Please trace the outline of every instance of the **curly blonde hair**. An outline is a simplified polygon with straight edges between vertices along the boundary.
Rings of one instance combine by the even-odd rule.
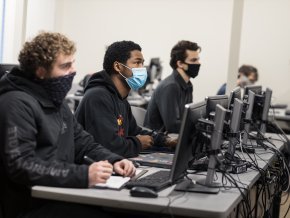
[[[75,43],[70,40],[65,36],[59,33],[46,32],[42,32],[31,40],[25,43],[18,57],[18,60],[20,64],[20,68],[23,70],[27,77],[33,78],[35,76],[35,72],[38,67],[43,67],[47,70],[50,71],[54,62],[55,62],[59,54],[69,55],[73,55],[76,51]]]

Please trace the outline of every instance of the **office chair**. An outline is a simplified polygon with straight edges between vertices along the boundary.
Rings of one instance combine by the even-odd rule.
[[[0,64],[0,78],[6,74],[7,73],[11,71],[12,69],[13,68],[19,65],[13,64]]]
[[[136,121],[138,126],[143,126],[145,117],[146,111],[144,108],[133,106],[131,106],[131,110],[134,117]]]

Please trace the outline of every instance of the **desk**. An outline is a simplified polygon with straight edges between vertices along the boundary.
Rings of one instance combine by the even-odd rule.
[[[60,188],[37,186],[32,187],[32,197],[73,202],[114,208],[118,208],[137,211],[143,211],[155,213],[173,214],[179,216],[202,217],[214,217],[218,218],[235,217],[235,210],[242,199],[241,195],[237,189],[225,190],[222,189],[218,194],[212,194],[186,193],[173,191],[174,186],[159,192],[159,197],[155,199],[137,198],[131,197],[128,190],[124,189],[120,191],[92,189],[82,189]],[[258,172],[250,169],[247,173],[232,176],[239,178],[242,182],[246,184],[248,188],[252,188],[260,176]],[[271,153],[267,153],[264,149],[257,149],[257,151],[263,159],[272,162],[275,156]],[[268,164],[263,161],[258,159],[258,163],[261,168],[266,169]],[[283,143],[277,140],[273,140],[277,148],[281,149],[283,147]],[[197,180],[202,177],[197,175],[192,175],[192,178]],[[151,168],[150,173],[160,169]],[[271,137],[279,139],[277,138],[279,137],[272,134]]]
[[[270,120],[276,120],[277,124],[279,125],[281,129],[285,131],[287,134],[290,133],[290,115],[287,115],[286,113],[286,109],[276,109],[274,110],[269,110],[269,116]]]

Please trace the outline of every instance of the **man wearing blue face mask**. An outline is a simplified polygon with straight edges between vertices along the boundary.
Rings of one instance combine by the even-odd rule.
[[[140,151],[152,148],[158,146],[174,147],[177,142],[164,135],[147,131],[137,126],[135,119],[132,114],[130,106],[126,99],[131,89],[136,91],[144,85],[147,78],[146,68],[143,67],[144,59],[139,45],[131,41],[116,42],[109,46],[105,54],[103,65],[104,69],[103,71],[93,74],[86,87],[84,96],[76,112],[76,117],[86,130],[94,136],[96,141],[103,144],[112,151],[125,157],[134,157],[138,155]]]
[[[182,117],[184,109],[184,105],[192,102],[192,96],[193,88],[190,79],[198,76],[200,66],[199,55],[201,49],[196,43],[184,40],[179,42],[171,49],[171,56],[170,65],[173,69],[172,74],[160,82],[160,83],[154,92],[149,103],[145,117],[144,126],[161,131],[166,131],[172,133],[179,133]]]

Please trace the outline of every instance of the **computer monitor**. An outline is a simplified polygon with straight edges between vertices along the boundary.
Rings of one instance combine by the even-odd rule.
[[[214,130],[211,137],[211,147],[212,151],[216,151],[219,150],[221,145],[223,136],[222,135],[224,126],[224,122],[227,110],[225,108],[218,104],[215,111],[216,115],[214,121]],[[210,186],[214,185],[213,184],[215,170],[216,164],[216,155],[212,153],[210,154],[208,168],[206,179],[205,181],[205,185]]]
[[[262,86],[250,85],[246,86],[245,87],[244,96],[246,96],[250,93],[248,92],[251,91],[258,95],[262,93]]]
[[[264,134],[266,131],[266,123],[268,120],[268,116],[271,100],[272,94],[272,90],[268,88],[260,95],[256,95],[253,109],[252,118],[254,125],[255,128],[252,128],[262,134]]]
[[[211,135],[211,149],[212,151],[210,155],[206,179],[204,181],[200,181],[199,180],[197,184],[192,183],[191,180],[186,180],[182,182],[175,187],[175,190],[180,191],[196,192],[207,193],[216,193],[220,192],[218,187],[214,187],[214,178],[216,163],[216,156],[215,151],[218,151],[222,142],[222,134],[224,125],[224,121],[226,114],[227,110],[220,105],[218,104],[215,111],[216,115],[214,121],[214,129],[212,134]]]
[[[239,87],[237,87],[231,91],[228,102],[229,103],[228,105],[228,109],[232,109],[231,108],[233,105],[236,98],[241,100],[242,99],[241,92],[241,88]]]
[[[149,78],[151,83],[153,83],[155,79],[160,80],[161,80],[162,68],[162,66],[159,58],[151,58],[148,71],[148,78]]]
[[[227,152],[230,156],[230,158],[233,157],[234,154],[236,149],[236,146],[239,142],[238,138],[238,134],[240,131],[240,125],[243,107],[243,103],[240,99],[236,98],[234,100],[233,106],[231,111],[231,115],[229,125],[229,131],[228,135],[229,143],[228,147]]]
[[[215,114],[216,107],[219,103],[222,107],[227,108],[228,108],[229,100],[228,96],[226,95],[218,95],[214,96],[207,96],[205,99],[205,100],[207,104],[207,115],[209,119],[213,119],[213,118]]]
[[[176,147],[172,165],[169,175],[169,179],[161,183],[159,187],[152,187],[149,183],[149,187],[159,190],[170,185],[178,183],[182,180],[186,182],[190,180],[184,180],[185,175],[188,168],[193,155],[193,151],[195,151],[194,147],[196,146],[195,140],[195,136],[197,133],[195,126],[197,125],[199,119],[204,117],[206,114],[206,101],[198,103],[185,105],[185,109],[183,114],[181,126],[179,133],[178,142]],[[133,184],[127,184],[127,187],[132,187],[137,185],[133,181]],[[137,186],[141,186],[138,183]],[[146,188],[148,185],[145,184]],[[141,183],[141,185],[145,185]]]
[[[242,142],[243,146],[247,146],[248,138],[248,134],[250,133],[250,129],[251,125],[250,123],[252,120],[252,114],[254,105],[255,97],[255,93],[251,90],[249,90],[247,94],[247,98],[245,100],[247,104],[247,107],[245,117],[243,117],[242,121],[244,125],[244,129],[245,131],[244,133]]]
[[[266,123],[268,120],[268,115],[271,102],[272,94],[272,90],[270,88],[266,88],[266,90],[264,94],[264,102],[262,114],[261,121],[260,132],[264,134],[266,131]]]
[[[170,178],[173,183],[185,175],[187,168],[188,170],[188,165],[197,151],[195,139],[197,132],[195,127],[197,123],[199,118],[204,118],[206,115],[206,101],[201,102],[197,103],[186,104],[179,133],[178,143],[177,144],[174,157],[171,171]]]
[[[13,68],[19,65],[13,64],[0,64],[0,78],[6,74],[7,73],[11,71],[12,69]]]

